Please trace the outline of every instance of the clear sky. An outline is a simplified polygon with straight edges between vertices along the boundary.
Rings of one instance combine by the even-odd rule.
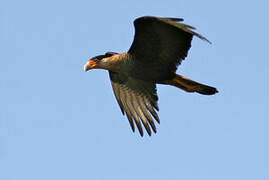
[[[265,0],[250,1],[234,0],[217,1],[213,0],[196,1],[192,0],[138,1],[103,1],[80,0],[72,1],[0,1],[0,176],[0,180],[71,180],[75,179],[86,180],[125,180],[150,179],[161,180],[165,179],[204,180],[269,180],[269,115],[268,111],[269,71],[268,49],[269,35],[268,13],[269,1]],[[205,96],[197,94],[188,94],[176,88],[158,85],[159,103],[161,124],[157,126],[158,132],[151,137],[146,136],[141,138],[138,133],[132,133],[127,120],[121,113],[112,91],[107,71],[97,70],[85,73],[82,67],[90,57],[109,51],[123,52],[128,50],[132,42],[134,33],[133,20],[144,15],[148,15],[185,18],[185,23],[197,27],[197,31],[212,41],[212,45],[198,39],[194,38],[188,57],[179,68],[177,72],[195,80],[218,88],[219,94],[212,96]]]

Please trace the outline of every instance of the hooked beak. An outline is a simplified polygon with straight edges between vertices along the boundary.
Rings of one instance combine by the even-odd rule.
[[[98,64],[97,63],[97,62],[93,60],[89,60],[84,66],[84,71],[87,72],[89,70],[96,68]]]

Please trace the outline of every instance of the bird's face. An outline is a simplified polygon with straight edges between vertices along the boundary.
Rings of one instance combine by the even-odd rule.
[[[103,55],[99,55],[91,58],[90,59],[84,66],[84,71],[87,71],[93,69],[104,69],[105,67],[104,68],[104,63],[108,61],[107,60],[106,58],[113,56],[114,54],[118,54],[113,52],[112,52],[108,52]]]
[[[104,58],[105,58],[105,55],[98,55],[100,56],[96,56],[92,58],[90,58],[90,59],[84,66],[84,71],[88,71],[89,70],[98,68],[99,66],[100,61]]]

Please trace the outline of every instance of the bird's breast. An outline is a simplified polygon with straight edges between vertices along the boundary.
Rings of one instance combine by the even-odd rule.
[[[124,54],[118,54],[108,58],[105,59],[103,66],[105,66],[104,69],[110,70],[110,71],[119,73],[139,79],[149,81],[156,82],[166,80],[171,78],[174,74],[175,73],[170,73],[165,67],[157,63],[150,61],[148,62],[150,63],[144,63],[148,61],[142,61],[138,60],[134,57],[127,53],[122,53]]]

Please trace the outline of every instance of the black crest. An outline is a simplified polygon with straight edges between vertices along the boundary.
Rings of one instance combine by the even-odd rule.
[[[118,54],[119,53],[111,52],[107,52],[103,55],[99,55],[91,58],[92,59],[102,60],[101,59],[113,56],[114,54]]]

